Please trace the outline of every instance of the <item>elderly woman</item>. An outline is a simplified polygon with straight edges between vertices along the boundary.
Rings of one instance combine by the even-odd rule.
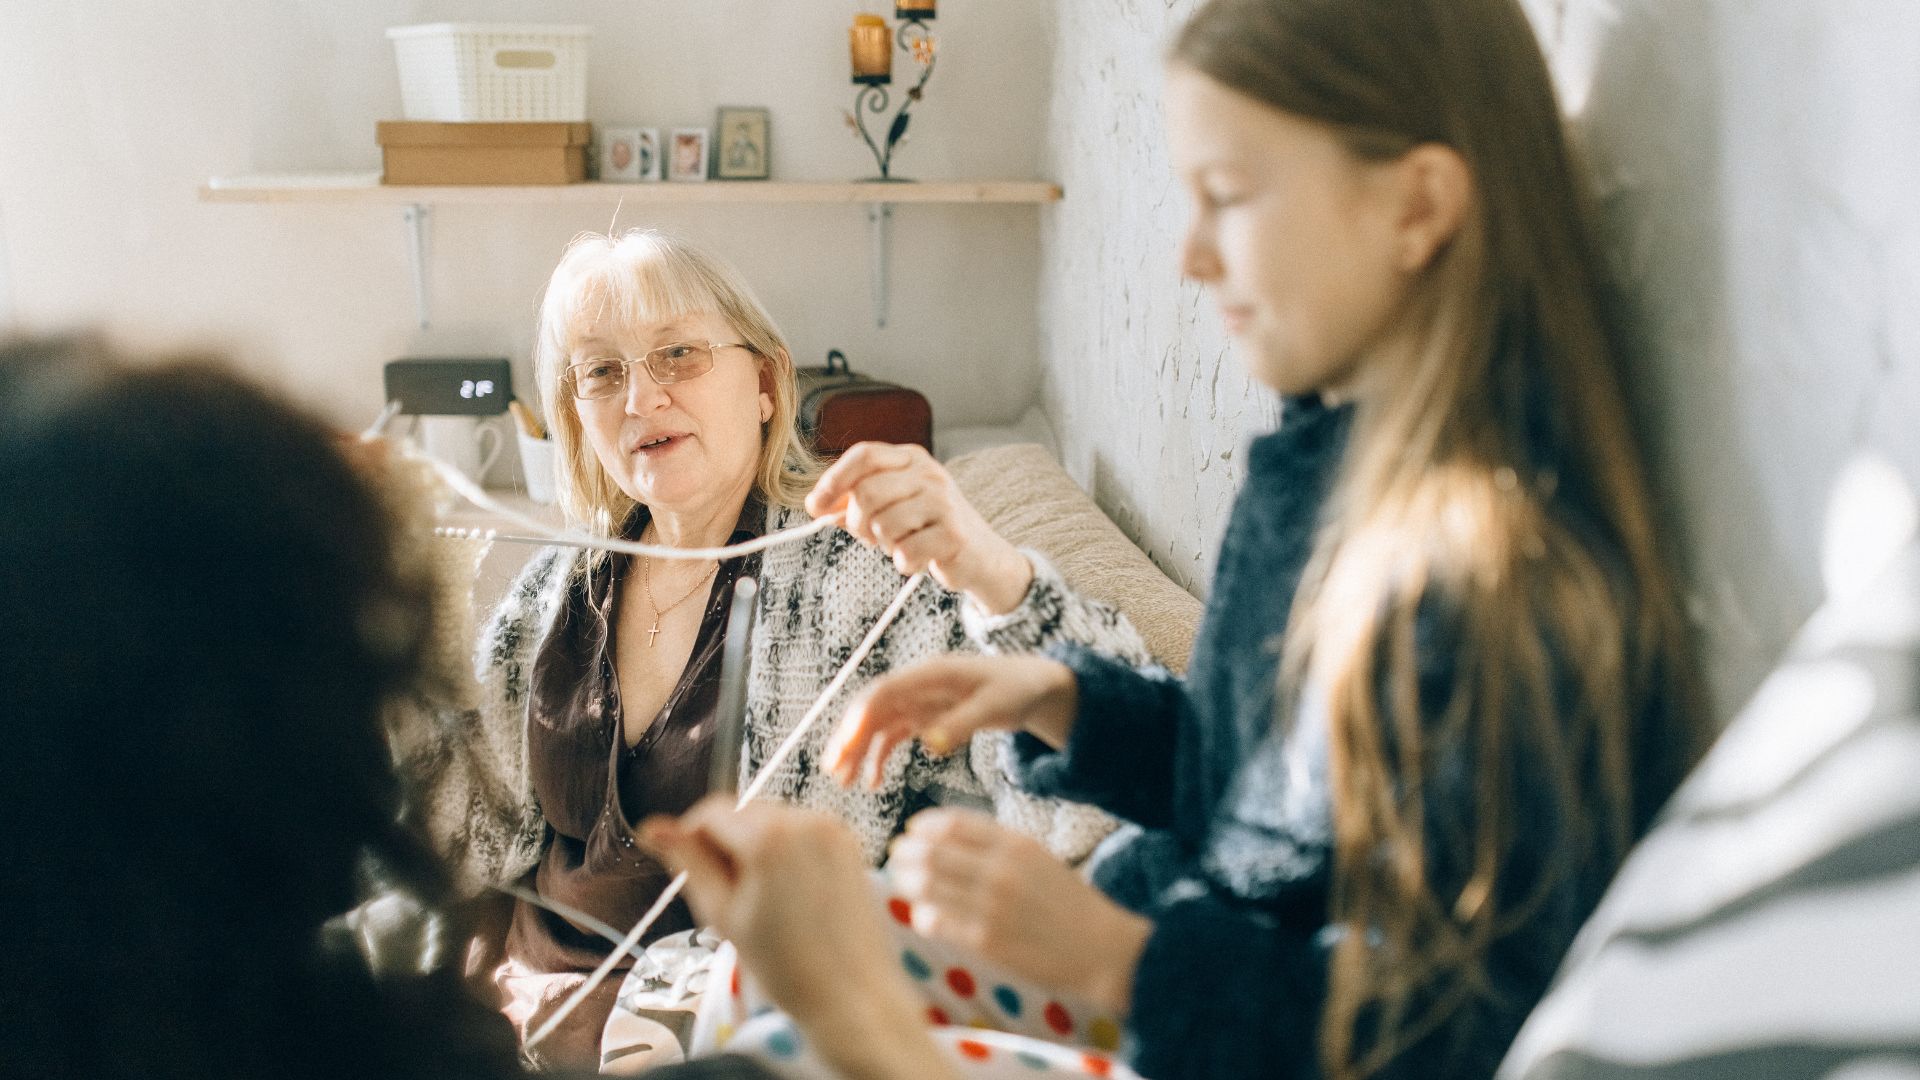
[[[578,237],[551,277],[540,312],[535,368],[558,445],[560,502],[571,523],[601,535],[678,548],[718,547],[808,522],[813,514],[844,513],[845,526],[720,563],[552,548],[532,559],[489,622],[478,658],[484,697],[477,711],[414,716],[414,730],[400,739],[402,767],[416,780],[423,822],[468,888],[517,882],[545,900],[623,930],[639,921],[671,875],[632,841],[633,826],[648,815],[681,813],[705,792],[718,689],[718,656],[735,581],[748,574],[761,581],[747,704],[742,786],[792,730],[910,574],[925,568],[945,589],[922,585],[847,688],[840,706],[875,676],[905,662],[949,651],[1027,652],[1064,639],[1144,660],[1140,638],[1116,612],[1073,595],[1047,563],[1001,539],[965,501],[942,468],[918,447],[857,446],[824,475],[795,432],[796,396],[791,354],[768,316],[733,270],[687,244],[653,232]],[[997,817],[1068,859],[1082,858],[1111,826],[1103,814],[1021,794],[1012,783],[1007,739],[983,735],[966,752],[936,759],[915,745],[877,762],[878,786],[850,792],[817,769],[828,731],[822,725],[778,771],[767,792],[782,802],[829,811],[852,827],[873,862],[911,814],[946,789],[991,799]],[[496,980],[509,1015],[531,1032],[610,950],[602,936],[523,899],[514,907]],[[609,979],[535,1055],[545,1063],[592,1063],[618,979]],[[677,903],[653,926],[652,938],[693,926],[690,913]]]

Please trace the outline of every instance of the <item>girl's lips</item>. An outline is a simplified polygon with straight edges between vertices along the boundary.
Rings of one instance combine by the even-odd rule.
[[[1220,315],[1225,328],[1230,333],[1239,333],[1252,318],[1252,310],[1248,307],[1229,307],[1220,309]]]

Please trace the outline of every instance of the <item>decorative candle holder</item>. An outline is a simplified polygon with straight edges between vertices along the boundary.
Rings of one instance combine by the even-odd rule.
[[[876,70],[879,65],[869,63],[864,71],[857,49],[853,83],[860,87],[856,94],[853,109],[844,115],[849,126],[860,136],[874,156],[881,181],[898,181],[890,174],[891,155],[907,131],[912,106],[921,100],[937,59],[937,41],[925,22],[935,17],[935,0],[900,0],[895,13],[903,19],[894,37],[895,46],[906,53],[920,69],[918,78],[906,92],[886,131],[884,145],[877,143],[865,124],[866,114],[884,115],[891,106],[890,69],[884,74]]]

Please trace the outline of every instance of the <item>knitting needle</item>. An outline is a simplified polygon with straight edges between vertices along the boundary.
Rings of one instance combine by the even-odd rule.
[[[735,582],[722,654],[718,700],[715,713],[715,728],[710,750],[709,792],[733,793],[737,791],[745,720],[747,672],[750,663],[749,644],[757,612],[757,582],[752,577],[742,577]]]
[[[924,571],[910,577],[809,710],[737,800],[736,807],[743,807],[762,792],[833,698],[842,688],[904,607],[907,600],[926,578]],[[524,1044],[523,1049],[530,1049],[545,1039],[608,975],[621,957],[633,948],[685,886],[688,875],[684,870],[672,879],[661,895],[620,944]]]

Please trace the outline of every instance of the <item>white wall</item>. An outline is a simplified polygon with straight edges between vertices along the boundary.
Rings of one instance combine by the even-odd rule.
[[[14,325],[14,315],[10,274],[10,264],[7,254],[5,217],[0,214],[0,334],[12,329]]]
[[[1822,508],[1840,466],[1859,449],[1878,450],[1920,481],[1920,65],[1920,6],[1906,0],[1568,0],[1538,6],[1565,99],[1590,143],[1609,237],[1648,348],[1641,395],[1652,413],[1665,494],[1678,505],[1725,706],[1745,695],[1819,596],[1818,557]]]
[[[430,257],[434,329],[417,330],[402,213],[397,207],[201,204],[195,192],[210,174],[379,168],[374,123],[399,115],[398,81],[384,27],[441,20],[575,22],[594,27],[588,108],[594,120],[710,126],[715,106],[763,104],[772,108],[774,174],[781,179],[854,179],[874,173],[871,157],[840,119],[850,103],[846,29],[855,10],[891,11],[891,4],[762,0],[562,0],[536,5],[495,0],[272,0],[163,4],[143,0],[0,0],[0,277],[20,323],[35,329],[98,324],[143,347],[209,343],[237,349],[246,367],[347,424],[361,425],[378,411],[380,365],[398,355],[507,354],[524,383],[536,295],[568,237],[608,226],[614,205],[437,208]],[[869,238],[864,209],[845,206],[733,206],[642,210],[629,204],[619,223],[663,225],[708,245],[740,265],[791,339],[799,362],[817,363],[831,345],[846,348],[859,368],[926,389],[942,425],[1011,420],[1036,395],[1037,210],[1031,207],[899,207],[894,216],[892,322],[877,332],[869,300]],[[897,173],[927,178],[1028,178],[1038,175],[1048,70],[1046,9],[1024,0],[954,0],[942,6],[940,66],[895,162]]]
[[[1675,507],[1722,712],[1742,701],[1818,597],[1818,520],[1836,470],[1857,448],[1879,449],[1920,482],[1920,62],[1920,3],[1887,0],[1527,0],[1591,153],[1604,200],[1606,233],[1628,289],[1646,357],[1634,385],[1650,416],[1659,494]],[[1155,88],[1160,50],[1196,1],[1059,0],[1048,168],[1073,193],[1044,231],[1041,336],[1048,359],[1042,397],[1076,474],[1173,575],[1198,586],[1239,470],[1221,455],[1270,425],[1270,403],[1234,367],[1210,307],[1175,279],[1174,251],[1184,210],[1168,176]]]

